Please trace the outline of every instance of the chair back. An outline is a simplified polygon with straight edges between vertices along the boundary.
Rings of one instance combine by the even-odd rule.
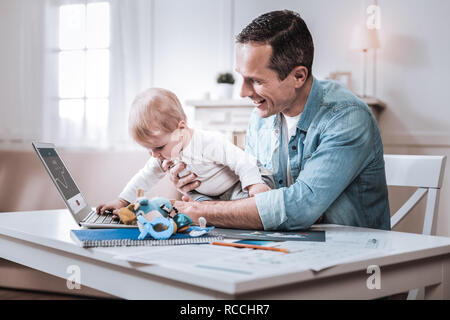
[[[417,187],[416,191],[405,203],[391,218],[391,227],[397,225],[418,203],[428,193],[423,230],[422,234],[435,234],[439,197],[439,192],[442,185],[446,160],[446,156],[409,155],[384,155],[386,176],[387,186],[394,186]]]

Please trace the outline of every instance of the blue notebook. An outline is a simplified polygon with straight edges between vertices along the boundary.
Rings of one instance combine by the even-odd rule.
[[[191,237],[189,234],[177,233],[167,240],[156,240],[149,237],[142,240],[137,240],[140,233],[139,229],[118,228],[116,229],[93,229],[71,230],[71,237],[76,243],[82,247],[100,247],[123,246],[159,246],[172,245],[195,244],[209,243],[215,241],[223,239],[221,236],[204,235],[199,237]]]

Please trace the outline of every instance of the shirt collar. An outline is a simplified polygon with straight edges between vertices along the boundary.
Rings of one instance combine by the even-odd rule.
[[[312,121],[316,115],[320,107],[323,96],[323,88],[317,79],[313,76],[313,81],[311,89],[301,117],[297,126],[301,130],[307,132],[308,129]]]
[[[323,87],[315,77],[313,77],[313,81],[309,95],[303,111],[297,126],[301,131],[307,132],[308,129],[313,119],[317,113],[321,104],[323,97]],[[272,127],[281,127],[281,114],[279,113],[273,117]]]

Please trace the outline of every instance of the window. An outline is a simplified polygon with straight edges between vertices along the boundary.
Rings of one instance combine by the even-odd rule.
[[[94,2],[96,3],[62,5],[59,9],[59,98],[59,118],[67,125],[74,129],[78,138],[87,139],[98,139],[105,135],[108,123],[109,103],[110,45],[110,5],[106,2]]]

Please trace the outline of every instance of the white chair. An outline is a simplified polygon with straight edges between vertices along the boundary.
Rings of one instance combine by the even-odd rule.
[[[436,224],[439,201],[439,194],[442,183],[444,173],[446,156],[405,155],[384,155],[387,186],[394,186],[415,187],[419,188],[415,192],[391,218],[391,228],[398,224],[412,210],[427,193],[427,199],[422,234],[427,235],[436,235]],[[416,299],[419,294],[419,289],[414,289],[409,292],[408,299]]]
[[[391,218],[391,228],[398,224],[418,203],[428,192],[427,202],[422,234],[429,235],[433,235],[436,231],[436,220],[439,198],[439,193],[442,183],[444,173],[446,157],[442,156],[408,155],[384,155],[387,185],[392,186],[417,187],[416,191],[405,203]]]

